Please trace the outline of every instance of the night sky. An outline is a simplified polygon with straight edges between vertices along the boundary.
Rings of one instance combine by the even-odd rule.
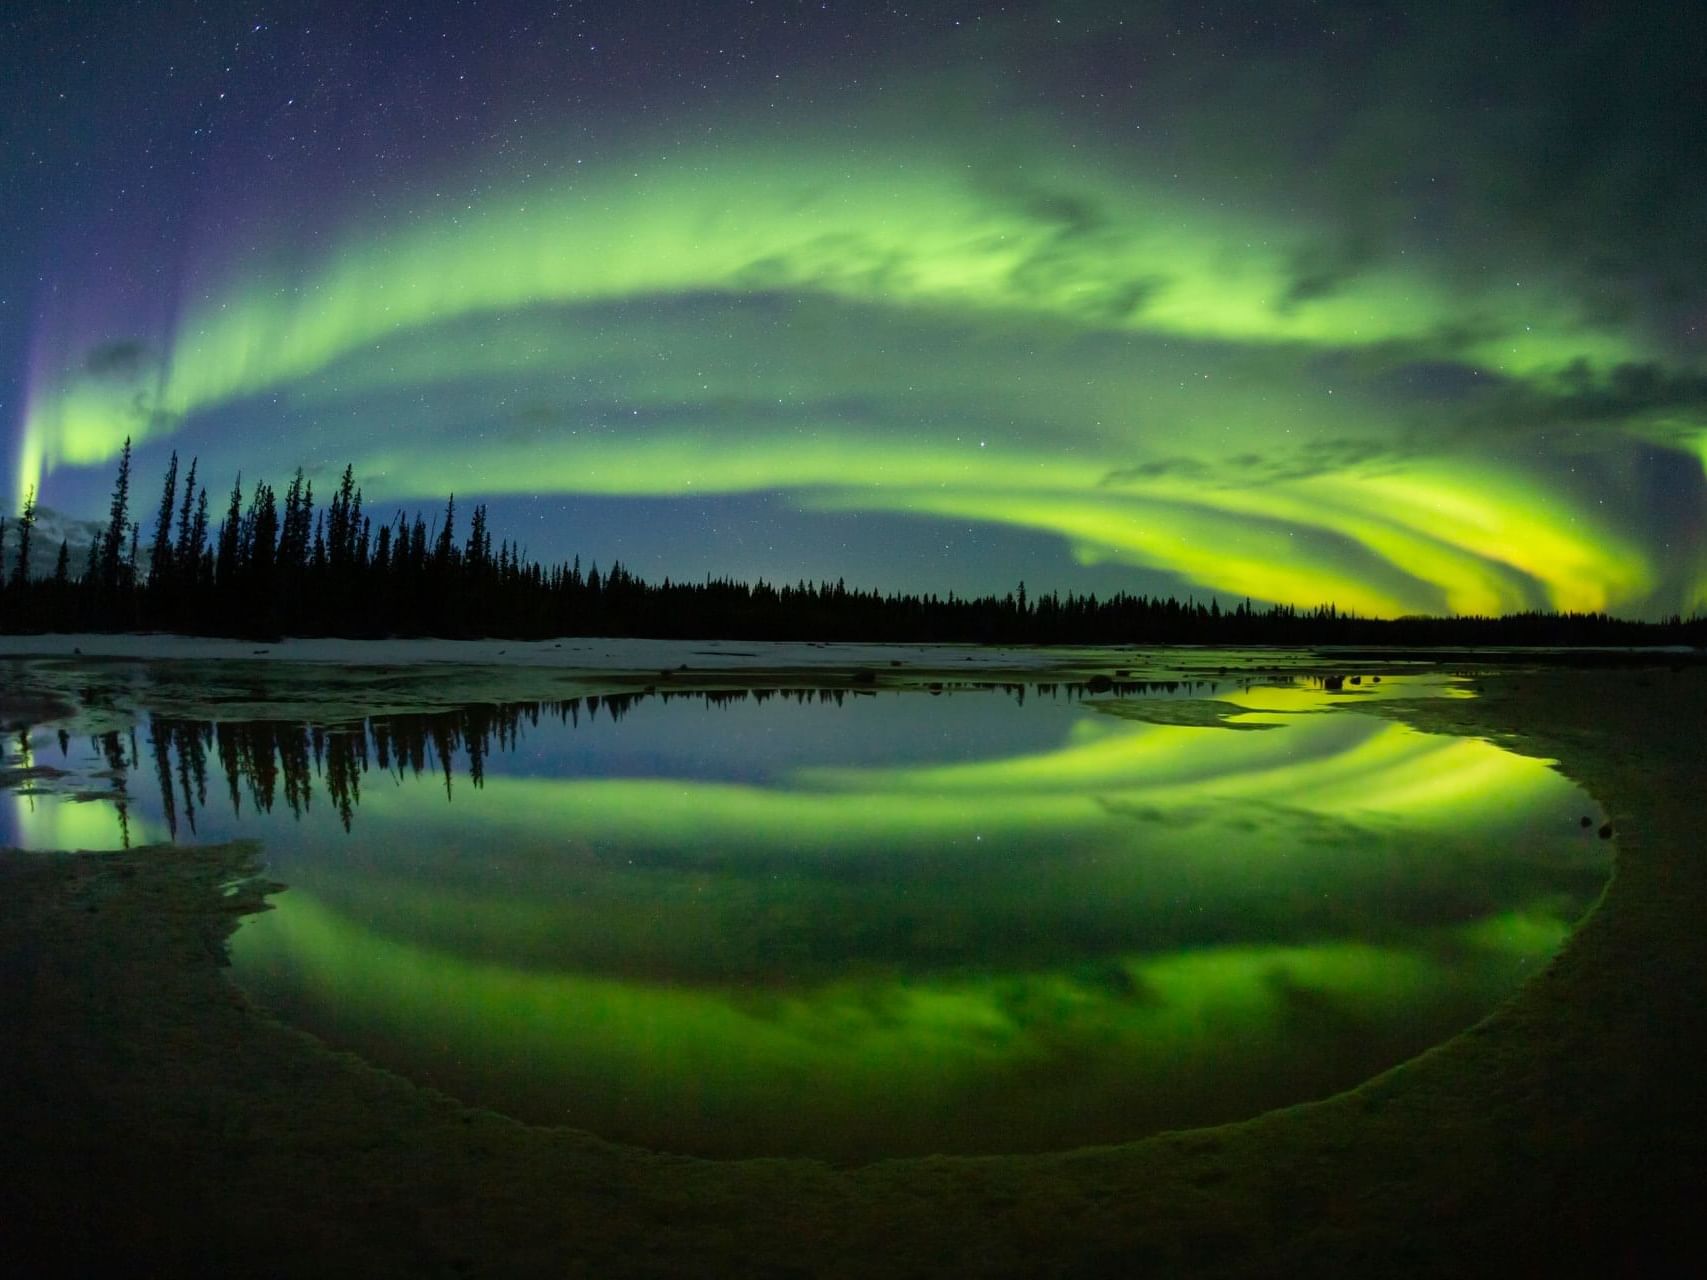
[[[102,516],[123,439],[136,440],[137,515],[147,522],[170,451],[199,461],[216,512],[238,471],[280,487],[300,464],[324,496],[351,461],[373,514],[488,502],[493,528],[543,558],[620,559],[644,576],[845,577],[850,585],[929,590],[1124,589],[1340,606],[1371,614],[1601,608],[1648,617],[1707,604],[1707,8],[1686,4],[1455,3],[753,4],[204,4],[6,4],[0,26],[0,488],[12,510],[32,483],[57,511]]]

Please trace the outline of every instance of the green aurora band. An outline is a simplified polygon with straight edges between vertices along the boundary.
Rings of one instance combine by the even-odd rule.
[[[332,423],[402,397],[421,424],[353,457],[371,498],[416,497],[448,491],[681,496],[782,491],[805,509],[896,511],[1038,529],[1064,538],[1084,562],[1103,559],[1173,572],[1200,589],[1377,614],[1686,607],[1700,598],[1629,524],[1628,500],[1605,506],[1604,486],[1559,484],[1534,438],[1494,447],[1426,401],[1398,409],[1371,390],[1386,370],[1445,360],[1509,386],[1555,392],[1571,369],[1606,370],[1652,353],[1545,279],[1472,285],[1423,258],[1392,258],[1313,297],[1292,296],[1296,261],[1309,251],[1310,229],[1259,207],[1239,212],[1130,171],[1130,162],[1071,149],[1036,128],[989,142],[824,146],[773,129],[773,136],[639,161],[633,152],[574,165],[556,184],[532,180],[476,199],[400,202],[390,215],[352,219],[331,246],[234,262],[191,295],[158,364],[128,376],[89,373],[76,359],[38,375],[29,401],[16,477],[20,492],[62,466],[91,466],[114,458],[124,438],[150,439],[234,411],[259,433]],[[489,430],[493,405],[522,389],[594,381],[610,406],[630,406],[632,428],[597,430],[538,390],[534,430]],[[638,321],[613,341],[596,310],[724,299],[729,312],[691,322]],[[1578,445],[1585,473],[1614,471],[1607,450],[1631,446],[1633,435]],[[880,422],[834,412],[850,396],[877,397]],[[929,360],[906,349],[921,333],[936,346]]]

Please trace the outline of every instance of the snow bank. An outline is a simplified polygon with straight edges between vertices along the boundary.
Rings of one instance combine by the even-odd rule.
[[[67,657],[186,661],[238,660],[333,664],[358,667],[439,664],[600,671],[702,670],[732,668],[789,669],[908,666],[961,669],[1046,670],[1084,660],[1109,660],[1122,651],[1103,648],[1034,648],[949,645],[576,638],[536,641],[410,639],[292,639],[271,643],[162,634],[49,634],[0,637],[0,658]]]

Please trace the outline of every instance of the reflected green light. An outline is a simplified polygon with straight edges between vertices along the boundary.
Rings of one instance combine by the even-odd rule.
[[[365,787],[360,824],[409,833],[407,858],[364,849],[306,863],[273,912],[246,925],[235,942],[237,972],[269,1002],[335,1040],[469,1097],[635,1141],[716,1154],[814,1150],[850,1157],[977,1146],[992,1113],[1022,1115],[998,1145],[1044,1146],[1127,1137],[1162,1126],[1225,1119],[1355,1082],[1471,1022],[1555,950],[1604,877],[1607,847],[1576,821],[1592,804],[1542,761],[1344,711],[1349,697],[1296,686],[1226,694],[1248,733],[1145,722],[1118,699],[1072,719],[1057,747],[1003,758],[887,767],[800,766],[763,784],[634,777],[560,779],[495,775],[451,803],[423,807],[411,788]],[[1390,678],[1366,697],[1457,691],[1450,682]]]
[[[12,827],[20,848],[78,851],[112,851],[156,842],[166,838],[164,827],[111,803],[107,796],[79,800],[59,796],[14,794],[6,798],[13,810]]]
[[[107,793],[85,792],[66,794],[54,791],[51,783],[34,785],[27,781],[14,788],[0,790],[0,804],[8,804],[12,814],[10,830],[19,849],[108,852],[156,842],[167,837],[163,826],[132,810],[122,789]],[[26,734],[19,737],[15,767],[26,774],[38,764],[30,737]]]
[[[1228,1082],[1262,1090],[1259,1075],[1296,1056],[1298,1005],[1335,1009],[1339,1036],[1323,1033],[1306,1055],[1364,1060],[1371,1046],[1404,1039],[1402,1026],[1437,1033],[1504,995],[1515,973],[1537,967],[1557,948],[1568,924],[1547,915],[1522,915],[1421,935],[1401,948],[1330,942],[1301,948],[1230,947],[1153,957],[1111,957],[1093,978],[1071,969],[900,984],[859,978],[766,998],[721,989],[654,986],[485,964],[389,939],[297,892],[238,938],[238,962],[291,1005],[311,1002],[319,1021],[364,1046],[385,1044],[453,1088],[467,1080],[456,1060],[499,1045],[504,1083],[527,1093],[529,1116],[657,1145],[725,1155],[800,1149],[863,1157],[963,1143],[969,1105],[1023,1107],[991,1149],[1116,1140],[1163,1124],[1223,1119]]]
[[[157,842],[166,838],[165,827],[136,812],[127,804],[123,793],[65,795],[26,787],[0,796],[12,809],[11,829],[18,846],[26,849],[107,852]],[[20,763],[27,768],[32,762],[27,753]]]
[[[518,838],[548,830],[571,814],[575,839],[694,851],[769,847],[800,856],[865,857],[873,849],[942,848],[985,836],[1045,829],[1062,834],[1106,823],[1109,801],[1185,809],[1234,800],[1274,802],[1318,814],[1406,816],[1439,804],[1434,821],[1442,830],[1479,828],[1509,804],[1518,812],[1563,792],[1564,784],[1544,763],[1474,740],[1430,736],[1392,722],[1349,716],[1308,716],[1286,724],[1286,732],[1241,734],[1098,717],[1058,751],[991,762],[892,769],[800,768],[784,788],[657,778],[598,780],[501,777],[487,779],[477,800],[494,832]],[[1255,713],[1326,708],[1321,693],[1268,690],[1224,698]],[[385,816],[415,809],[407,792],[379,790],[363,798],[363,812]],[[439,817],[460,823],[459,810],[447,809]]]
[[[1413,817],[1432,812],[1442,827],[1480,827],[1509,802],[1520,812],[1560,794],[1559,779],[1541,762],[1507,752],[1481,741],[1428,736],[1394,723],[1338,716],[1307,718],[1276,734],[1233,734],[1171,725],[1125,725],[1049,754],[994,762],[891,771],[813,771],[803,776],[808,783],[875,792],[866,802],[897,792],[928,811],[951,796],[976,796],[977,813],[999,823],[1010,813],[1076,794],[1101,806],[1111,799],[1178,811],[1236,801],[1262,801],[1329,815]],[[1276,690],[1246,696],[1257,711],[1274,712],[1287,702],[1321,707],[1321,695],[1301,690],[1296,701],[1275,696]],[[1036,818],[1053,826],[1060,816],[1046,808]]]

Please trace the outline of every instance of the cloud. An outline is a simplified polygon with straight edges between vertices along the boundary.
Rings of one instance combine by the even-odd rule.
[[[149,348],[141,340],[125,339],[105,342],[91,348],[84,357],[83,369],[91,378],[127,380],[135,378],[144,372],[151,359]]]
[[[1183,456],[1163,457],[1106,472],[1100,483],[1110,488],[1162,479],[1189,480],[1206,486],[1233,487],[1306,479],[1358,469],[1377,463],[1395,463],[1410,455],[1389,442],[1365,438],[1335,438],[1301,442],[1289,453],[1245,452],[1217,459]]]
[[[1707,422],[1707,374],[1666,368],[1654,362],[1619,364],[1600,376],[1584,362],[1576,362],[1560,375],[1556,394],[1536,396],[1536,402],[1551,415],[1582,421],[1616,421],[1662,411],[1679,410],[1702,415]]]
[[[1299,248],[1291,256],[1286,268],[1289,279],[1276,302],[1277,310],[1284,314],[1304,305],[1336,294],[1378,259],[1375,249],[1368,236],[1356,235],[1339,242],[1315,241]]]

